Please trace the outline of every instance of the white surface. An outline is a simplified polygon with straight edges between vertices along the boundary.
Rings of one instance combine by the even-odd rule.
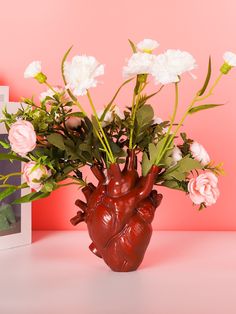
[[[236,314],[236,232],[156,232],[153,237],[142,266],[138,271],[130,273],[115,273],[109,270],[102,260],[92,255],[87,248],[90,243],[87,233],[78,231],[65,231],[63,232],[34,232],[34,243],[29,246],[12,249],[0,252],[0,314],[7,314],[87,314],[112,313],[123,314],[129,313],[136,314],[231,314]]]

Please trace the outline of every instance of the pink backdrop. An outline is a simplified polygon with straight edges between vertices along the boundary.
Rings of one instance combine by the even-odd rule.
[[[235,11],[236,7],[235,0],[220,0],[216,1],[206,0],[191,1],[187,0],[174,0],[118,1],[44,0],[38,1],[26,0],[16,1],[8,0],[1,3],[1,15],[0,24],[1,34],[0,85],[9,85],[11,89],[11,100],[18,100],[20,96],[38,95],[42,88],[34,80],[24,80],[23,73],[26,65],[33,60],[42,60],[44,69],[52,84],[60,84],[59,73],[60,59],[69,45],[74,44],[73,53],[85,53],[94,55],[102,62],[106,64],[106,73],[103,79],[104,84],[92,91],[96,103],[100,109],[111,97],[114,91],[121,82],[121,70],[125,59],[131,54],[127,39],[130,38],[136,42],[145,38],[154,38],[161,43],[159,51],[169,48],[178,48],[187,50],[195,56],[200,68],[195,72],[199,79],[195,81],[185,76],[181,85],[181,113],[189,102],[193,94],[200,86],[206,70],[208,55],[212,55],[215,72],[214,76],[218,73],[218,69],[222,62],[222,55],[225,50],[236,51],[235,31],[236,27]],[[221,196],[217,204],[201,212],[192,207],[191,202],[183,193],[163,189],[164,199],[161,207],[159,208],[153,225],[155,229],[196,230],[236,230],[235,189],[235,127],[236,105],[236,68],[221,83],[211,101],[228,103],[222,108],[194,115],[184,126],[189,135],[204,145],[215,161],[223,161],[227,175],[220,179]],[[73,202],[81,193],[70,187],[55,192],[50,198],[36,202],[33,207],[33,229],[73,229],[68,220],[77,212]],[[154,101],[156,114],[167,119],[173,100],[173,87],[167,87],[161,96],[156,97]],[[126,87],[117,101],[121,107],[130,104],[130,93]]]

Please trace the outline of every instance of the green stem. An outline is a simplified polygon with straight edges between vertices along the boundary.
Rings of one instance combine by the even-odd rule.
[[[87,186],[87,185],[86,181],[85,181],[81,179],[77,179],[79,178],[69,175],[66,177],[69,178],[77,182],[78,182],[83,186]]]
[[[0,185],[0,188],[3,188],[14,187],[16,190],[26,188],[29,186],[25,183],[24,183],[18,186],[13,185],[9,184],[4,184]]]
[[[131,118],[131,123],[130,134],[129,145],[129,149],[133,149],[133,137],[135,121],[136,114],[138,107],[141,93],[142,89],[143,91],[142,86],[144,84],[140,83],[138,90],[137,96],[134,89],[134,92],[132,101]],[[137,79],[138,81],[138,78]]]
[[[67,91],[70,97],[73,101],[75,104],[80,110],[84,115],[86,118],[87,114],[84,110],[82,106],[77,99],[73,94],[70,89],[67,89]]]
[[[134,128],[133,109],[135,104],[135,100],[136,96],[134,92],[132,102],[131,121],[131,125],[130,134],[129,145],[129,149],[132,149],[133,145],[132,143],[133,137]]]
[[[69,183],[57,185],[57,188],[59,188],[72,185],[79,185],[80,187],[84,187],[87,185],[83,183],[84,184],[81,183],[71,182]]]
[[[204,100],[213,94],[213,91],[219,82],[223,75],[221,72],[220,74],[215,81],[207,94],[203,97],[201,97],[195,96],[184,114],[177,127],[175,131],[172,136],[172,140],[175,137],[182,125],[189,113],[189,110],[194,106],[196,102]]]
[[[4,176],[5,175],[0,175],[0,181],[3,181],[4,185],[8,179],[13,176],[20,176],[23,174],[20,172],[14,172],[16,173],[12,173]]]
[[[45,80],[45,85],[56,94],[58,94],[58,92],[46,81]]]
[[[168,139],[174,123],[176,117],[178,106],[179,101],[179,97],[178,82],[176,82],[175,85],[175,101],[173,113],[170,121],[170,125],[165,136],[165,141],[163,145],[163,148],[160,153],[155,162],[155,164],[158,164],[164,155],[166,151],[171,143],[171,142],[169,143]]]
[[[84,116],[88,116],[87,115],[82,106],[77,99],[72,93],[70,89],[67,89],[67,91],[69,95],[75,104],[80,110],[84,115]],[[52,89],[54,88],[46,81],[45,83],[48,88],[52,90],[55,94],[57,94],[59,93],[54,90],[56,89]]]
[[[163,151],[162,156],[163,158],[163,156],[178,133],[179,130],[183,124],[189,113],[189,110],[192,109],[196,102],[198,102],[204,100],[213,94],[213,92],[215,88],[223,76],[223,75],[221,72],[220,74],[215,81],[209,91],[205,96],[201,97],[200,97],[197,95],[195,95],[195,96],[188,107],[183,116],[179,122],[175,130],[170,138],[167,142]],[[161,159],[159,157],[158,163]],[[157,162],[156,163],[157,165]]]
[[[103,120],[106,114],[110,109],[115,100],[122,88],[124,86],[128,83],[134,79],[135,78],[131,78],[131,79],[126,80],[118,89],[111,100],[108,104],[109,105],[106,105],[105,109],[100,119]]]
[[[102,144],[104,149],[106,152],[111,163],[115,163],[115,157],[114,157],[110,146],[105,133],[102,127],[101,123],[99,119],[94,105],[90,94],[88,90],[87,89],[87,94],[89,101],[91,107],[95,118],[99,128],[103,137],[103,139],[100,135],[98,131],[97,134],[101,143]]]
[[[170,132],[174,123],[176,117],[178,106],[179,98],[178,83],[179,82],[175,83],[175,102],[174,109],[170,124],[169,128],[167,133],[170,134]]]

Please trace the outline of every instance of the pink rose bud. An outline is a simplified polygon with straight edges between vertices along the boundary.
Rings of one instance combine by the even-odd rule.
[[[200,175],[196,178],[193,178],[189,181],[188,186],[189,195],[194,204],[199,205],[203,202],[206,206],[210,206],[216,203],[216,201],[220,194],[217,184],[218,184],[218,179],[215,174],[214,174],[210,172],[207,172]]]
[[[23,120],[18,120],[18,121],[12,124],[9,133],[8,139],[9,139],[12,150],[13,151],[21,156],[26,156],[27,153],[32,151],[36,146],[36,134],[33,126],[29,121]]]
[[[70,117],[66,120],[66,124],[65,122],[67,128],[73,130],[78,128],[81,124],[81,118],[72,116]]]
[[[26,163],[23,168],[23,179],[25,180],[29,187],[30,187],[36,191],[38,191],[37,192],[41,190],[43,186],[41,182],[36,182],[33,180],[39,180],[43,177],[48,177],[51,175],[51,171],[46,168],[45,166],[41,165],[35,169],[33,170],[37,162],[31,161],[27,163]]]

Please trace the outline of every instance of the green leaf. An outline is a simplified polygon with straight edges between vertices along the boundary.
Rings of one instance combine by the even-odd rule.
[[[158,164],[158,166],[164,167],[165,169],[170,167],[172,165],[173,161],[172,155],[173,151],[173,146],[167,149],[167,150],[161,159]]]
[[[67,114],[66,117],[77,117],[84,118],[85,117],[84,113],[80,112],[74,112]]]
[[[198,93],[198,97],[199,96],[203,95],[207,87],[210,80],[211,74],[211,58],[209,55],[208,70],[207,74],[203,87],[198,91],[197,95]]]
[[[136,54],[137,50],[136,46],[129,38],[128,40],[130,45],[134,54],[135,52]]]
[[[149,105],[145,105],[143,106],[137,110],[136,117],[136,118],[138,125],[140,128],[143,127],[143,126],[151,123],[153,119],[154,113],[153,108]]]
[[[62,150],[66,150],[65,149],[64,139],[62,135],[57,133],[53,133],[48,136],[47,137],[48,142],[52,144],[54,146]]]
[[[152,165],[150,161],[146,152],[144,152],[142,158],[142,175],[144,176],[148,173],[151,168]]]
[[[77,154],[75,145],[73,141],[70,139],[68,138],[64,141],[65,145],[65,149],[66,153],[65,154],[65,158],[68,159],[75,160],[79,158],[78,154]]]
[[[54,181],[50,180],[46,182],[45,181],[42,191],[43,192],[48,193],[46,192],[51,192],[57,188],[57,185]]]
[[[72,45],[66,52],[64,56],[63,57],[61,64],[61,71],[63,80],[65,85],[67,85],[66,79],[64,73],[64,64],[70,52],[73,47]]]
[[[187,112],[190,114],[192,114],[200,111],[205,110],[216,107],[222,106],[224,104],[206,104],[204,105],[200,105],[192,108]]]
[[[164,181],[161,185],[172,189],[184,191],[184,188],[178,184],[178,181],[174,180],[166,180],[168,181]]]
[[[163,182],[162,181],[161,186],[169,187],[167,188],[183,191],[187,193],[188,191],[188,181],[184,181],[183,179],[183,181],[173,180],[168,180]]]
[[[112,140],[108,139],[109,144],[111,148],[112,152],[115,157],[125,157],[126,155],[125,151],[116,143],[115,144]]]
[[[142,172],[143,176],[147,175],[152,166],[153,164],[154,166],[158,153],[163,146],[165,142],[163,137],[156,145],[152,143],[149,144],[149,154],[148,154],[145,152],[144,152],[142,160]]]
[[[32,192],[26,195],[19,198],[12,202],[12,204],[18,204],[30,202],[40,199],[48,197],[51,194],[48,192],[42,192],[38,191],[40,192]]]
[[[187,140],[187,136],[185,132],[181,133],[180,134],[180,135],[183,141],[186,142]]]
[[[163,181],[177,179],[175,180],[181,181],[185,180],[189,172],[195,169],[202,169],[203,167],[200,162],[192,158],[187,155],[179,161],[177,162],[176,166],[170,168],[166,170],[166,171],[163,175],[159,177],[159,180],[165,180]]]
[[[0,201],[1,201],[16,191],[16,188],[14,187],[9,187],[7,188],[3,189],[5,190],[0,191]]]
[[[134,134],[133,143],[136,144],[140,145],[147,140],[150,134],[148,129],[151,126],[154,114],[153,109],[150,105],[144,105],[138,109],[136,114],[135,121],[134,130]],[[147,144],[151,142],[149,140]]]
[[[4,141],[1,141],[0,139],[0,144],[3,148],[8,149],[10,148],[10,144]]]
[[[24,158],[16,155],[10,154],[0,153],[0,160],[17,160],[26,162],[30,161],[26,158]]]
[[[140,100],[139,102],[140,106],[144,105],[148,99],[152,98],[154,96],[158,93],[158,91],[149,95],[143,94],[145,95],[141,95]]]
[[[201,203],[199,206],[198,210],[200,211],[207,207],[205,204],[206,203]]]

